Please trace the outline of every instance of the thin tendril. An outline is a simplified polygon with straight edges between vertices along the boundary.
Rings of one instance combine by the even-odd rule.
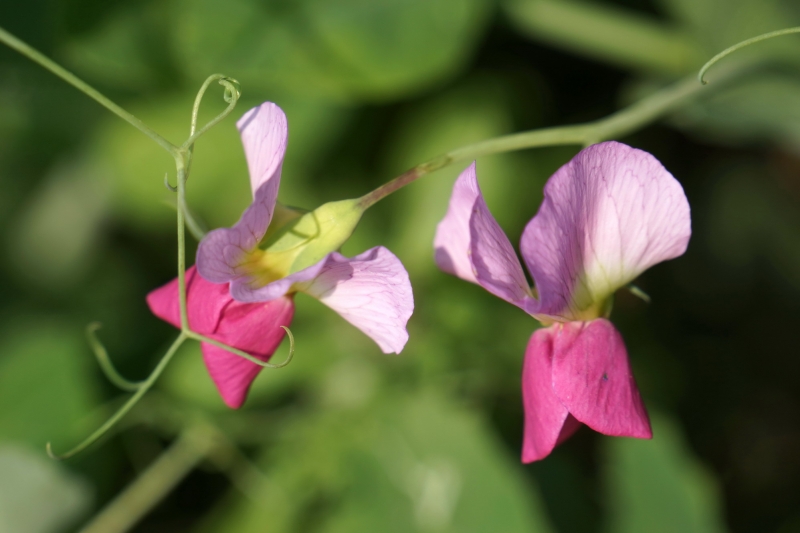
[[[203,85],[197,95],[193,109],[190,136],[181,146],[181,148],[190,150],[197,139],[214,126],[230,114],[236,105],[241,94],[238,85],[238,81],[219,74],[216,74],[209,77]],[[216,80],[225,88],[224,97],[225,101],[229,104],[223,112],[218,115],[199,130],[195,132],[200,102],[209,84]]]
[[[85,82],[44,55],[40,52],[17,38],[0,27],[0,41],[65,81],[141,131],[167,151],[174,155],[177,151],[177,147],[151,129],[140,120],[103,95]]]
[[[800,27],[793,27],[763,34],[740,42],[724,50],[716,55],[701,68],[698,74],[698,79],[704,86],[708,83],[704,78],[705,74],[709,68],[722,59],[732,53],[740,49],[765,40],[789,34],[800,33]]]
[[[94,353],[102,370],[106,376],[114,385],[123,390],[128,391],[135,391],[144,385],[145,381],[133,382],[123,377],[116,369],[111,361],[105,348],[97,337],[96,332],[101,328],[101,324],[97,322],[93,322],[88,325],[86,331],[88,342]]]
[[[633,284],[626,285],[626,287],[630,293],[644,301],[646,303],[651,303],[651,297],[639,287]]]
[[[264,368],[270,368],[274,369],[286,367],[292,361],[295,351],[295,343],[293,335],[290,329],[285,326],[279,326],[285,330],[288,336],[290,344],[289,353],[283,362],[275,364],[262,361],[251,355],[243,351],[221,342],[192,331],[184,331],[186,336],[201,342],[209,343],[230,353],[236,355]]]
[[[183,332],[176,339],[167,351],[151,374],[136,391],[115,414],[111,417],[80,444],[68,451],[62,454],[57,454],[53,452],[51,442],[47,443],[46,448],[47,454],[53,459],[62,460],[70,458],[88,447],[94,443],[112,427],[124,416],[129,412],[131,408],[135,405],[154,384],[178,349],[187,337]]]
[[[177,186],[173,187],[169,182],[169,180],[168,173],[165,172],[164,180],[164,184],[167,189],[172,192],[177,192]]]

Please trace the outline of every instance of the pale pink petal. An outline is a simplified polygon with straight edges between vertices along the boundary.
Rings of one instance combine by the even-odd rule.
[[[455,183],[446,215],[438,224],[434,242],[436,264],[440,269],[470,282],[477,283],[471,262],[469,257],[471,236],[470,231],[470,220],[475,202],[480,194],[476,176],[476,166],[474,162],[461,173]]]
[[[570,415],[568,410],[555,394],[552,387],[552,369],[553,339],[556,326],[536,330],[530,340],[526,350],[523,369],[522,386],[524,413],[524,434],[522,454],[522,461],[526,463],[542,459],[550,454],[555,447],[574,433],[581,425]]]
[[[469,281],[479,284],[493,294],[521,307],[531,298],[529,287],[518,258],[509,240],[490,212],[481,193],[476,176],[475,162],[457,178],[446,216],[439,224],[434,242],[436,262],[441,269]]]
[[[375,247],[353,258],[347,258],[335,252],[328,256],[320,273],[310,282],[298,285],[297,288],[319,299],[375,341],[384,353],[400,353],[408,339],[406,325],[413,311],[413,296],[408,274],[399,259],[384,247]]]
[[[246,352],[264,361],[268,361],[283,339],[286,332],[279,326],[289,326],[293,317],[294,307],[291,297],[283,297],[264,303],[241,303],[233,301],[225,310],[215,333],[208,336]],[[244,402],[252,382],[262,369],[262,367],[208,343],[201,343],[205,364],[225,403],[232,408],[239,408]]]
[[[273,207],[276,200],[280,179],[280,175],[288,138],[288,126],[286,116],[279,106],[271,102],[266,102],[261,105],[246,112],[237,123],[237,127],[240,133],[247,161],[253,195],[267,183],[273,192],[271,195]]]
[[[273,216],[280,182],[280,175],[287,142],[288,131],[286,117],[282,110],[275,103],[268,102],[250,110],[237,122],[246,155],[254,199],[234,226],[230,228],[221,228],[208,233],[201,242],[197,251],[196,264],[200,275],[210,282],[221,283],[231,281],[241,274],[240,267],[246,260],[249,252],[256,248],[264,236]]]
[[[552,389],[559,400],[577,420],[605,435],[651,438],[652,432],[647,413],[637,388],[629,363],[626,349],[620,334],[608,320],[601,318],[586,322],[569,322],[552,326],[552,384]]]
[[[294,285],[300,283],[306,282],[316,277],[323,269],[327,256],[319,262],[309,267],[262,286],[254,286],[249,278],[245,276],[240,277],[231,282],[230,287],[230,293],[235,300],[242,302],[261,302],[273,300],[295,290]]]
[[[537,215],[529,222],[522,236],[521,251],[534,280],[541,301],[531,312],[571,319],[580,317],[582,311],[605,300],[617,289],[628,283],[652,265],[683,254],[687,246],[691,233],[689,206],[681,186],[667,170],[649,153],[615,142],[606,142],[585,148],[552,176],[545,187],[545,198]]]

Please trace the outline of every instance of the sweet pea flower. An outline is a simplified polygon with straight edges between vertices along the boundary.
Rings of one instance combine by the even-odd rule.
[[[254,200],[233,227],[216,229],[208,233],[199,244],[195,267],[187,271],[187,300],[189,327],[195,331],[266,361],[278,347],[294,312],[293,295],[299,290],[317,298],[375,341],[384,353],[400,353],[408,339],[406,324],[413,311],[413,296],[407,272],[398,258],[384,247],[375,247],[350,259],[335,251],[352,232],[363,211],[355,199],[325,204],[313,212],[305,213],[276,204],[288,134],[286,115],[276,104],[267,102],[245,113],[237,123],[244,147]],[[207,343],[201,343],[205,363],[226,404],[235,409],[242,405],[252,382],[262,367]],[[153,314],[180,328],[177,280],[173,281],[147,296]]]
[[[605,435],[652,438],[649,419],[635,382],[621,335],[607,319],[614,291],[626,285],[652,265],[684,254],[691,234],[689,204],[678,181],[649,153],[615,142],[605,142],[583,149],[548,180],[539,212],[528,223],[521,238],[521,253],[535,284],[531,288],[512,245],[488,209],[479,187],[474,163],[461,174],[455,184],[446,215],[438,226],[434,244],[436,264],[444,271],[477,284],[497,296],[517,306],[547,326],[535,331],[527,346],[523,368],[522,386],[525,417],[522,459],[525,463],[542,459],[584,424]]]

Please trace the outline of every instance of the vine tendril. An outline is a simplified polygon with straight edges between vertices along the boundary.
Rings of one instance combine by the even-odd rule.
[[[86,329],[86,334],[88,342],[98,361],[99,365],[107,378],[116,386],[121,389],[127,391],[136,391],[145,383],[144,381],[136,382],[131,381],[123,377],[116,369],[110,359],[107,351],[96,335],[96,331],[102,327],[99,322],[93,322],[88,325]]]
[[[711,66],[732,53],[740,49],[756,43],[776,37],[796,33],[800,33],[800,27],[793,27],[763,34],[740,42],[724,50],[716,55],[705,64],[700,70],[698,74],[698,79],[703,86],[708,83],[704,78],[705,74]]]

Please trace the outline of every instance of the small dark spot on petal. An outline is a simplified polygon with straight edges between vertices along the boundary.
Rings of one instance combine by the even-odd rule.
[[[603,381],[608,381],[608,377],[606,373],[603,373],[602,378]]]

